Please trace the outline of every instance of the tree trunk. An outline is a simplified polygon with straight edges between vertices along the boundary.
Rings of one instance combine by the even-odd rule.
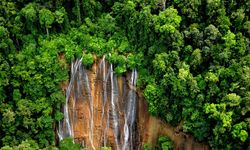
[[[49,32],[48,28],[46,28],[46,32],[48,37],[49,37]]]

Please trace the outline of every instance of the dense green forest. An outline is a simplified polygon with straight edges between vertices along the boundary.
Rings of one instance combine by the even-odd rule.
[[[114,64],[116,74],[121,75],[132,68],[137,68],[139,75],[138,85],[149,104],[150,113],[175,126],[182,124],[181,130],[194,136],[197,141],[206,141],[212,149],[250,149],[250,19],[250,0],[115,0],[0,0],[0,146],[3,150],[22,149],[56,149],[56,135],[54,128],[63,117],[60,108],[65,102],[65,98],[59,84],[69,79],[69,65],[74,58],[83,57],[84,65],[91,66],[95,54],[98,58],[106,55],[109,62]],[[59,149],[67,149],[63,142]]]

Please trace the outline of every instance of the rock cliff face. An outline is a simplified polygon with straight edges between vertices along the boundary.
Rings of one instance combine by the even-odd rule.
[[[175,149],[182,149],[189,150],[193,149],[202,150],[208,149],[207,145],[195,142],[192,137],[181,132],[177,132],[175,128],[150,115],[147,110],[147,104],[142,94],[138,91],[136,91],[136,87],[137,72],[134,70],[124,76],[117,77],[113,72],[113,66],[109,64],[104,60],[96,61],[92,67],[87,70],[83,66],[81,60],[78,60],[71,64],[71,79],[66,92],[66,104],[64,107],[64,113],[65,117],[63,121],[59,123],[58,137],[61,139],[68,136],[72,136],[76,143],[80,143],[85,147],[96,149],[99,149],[103,146],[107,146],[117,150],[121,149],[126,150],[143,149],[143,144],[155,145],[159,136],[162,135],[166,135],[174,141],[175,145]]]

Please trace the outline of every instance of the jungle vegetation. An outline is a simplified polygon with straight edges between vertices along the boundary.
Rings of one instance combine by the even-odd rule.
[[[54,129],[58,121],[64,117],[59,108],[65,103],[65,97],[60,88],[60,84],[69,79],[69,63],[77,57],[83,57],[83,63],[89,67],[93,62],[93,55],[100,57],[106,55],[109,62],[114,64],[116,73],[120,75],[134,68],[138,69],[139,75],[138,88],[143,91],[145,97],[149,104],[150,113],[175,126],[181,123],[183,131],[194,136],[197,141],[206,141],[212,149],[250,149],[250,64],[250,0],[104,0],[0,0],[0,146],[2,150],[17,149],[57,149],[55,141],[56,137]],[[70,142],[65,146],[61,144],[61,149],[65,148]]]

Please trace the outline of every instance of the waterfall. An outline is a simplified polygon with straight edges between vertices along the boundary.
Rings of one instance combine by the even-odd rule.
[[[117,83],[116,76],[114,76],[113,70],[113,66],[112,63],[110,67],[111,71],[111,102],[112,114],[113,126],[114,130],[114,134],[117,150],[119,150],[120,149],[119,144],[119,138],[118,140],[119,132],[119,123],[117,111],[116,109],[117,109],[116,107],[118,99],[118,88],[117,90],[118,86]]]
[[[87,71],[82,64],[82,59],[78,59],[71,64],[71,72],[70,80],[66,92],[66,102],[63,108],[64,118],[59,124],[57,133],[60,140],[66,137],[73,137],[77,143],[84,143],[85,147],[93,149],[99,149],[103,146],[110,146],[114,149],[119,150],[132,150],[139,146],[135,145],[137,139],[136,126],[137,105],[136,96],[136,90],[137,71],[133,69],[130,77],[127,82],[125,76],[118,77],[115,75],[113,65],[106,62],[104,56],[97,67],[92,67],[92,71]],[[129,90],[122,90],[127,89]]]
[[[135,120],[136,112],[136,94],[135,89],[137,78],[137,71],[133,69],[130,81],[130,85],[131,87],[129,91],[127,101],[127,105],[125,111],[125,115],[124,132],[124,139],[123,150],[126,150],[133,149],[133,143],[132,138],[133,128]],[[129,143],[129,139],[130,137],[130,141]]]
[[[70,122],[69,110],[68,106],[69,100],[71,93],[72,92],[74,87],[73,86],[76,76],[79,72],[76,70],[80,70],[79,69],[82,64],[82,59],[78,60],[75,61],[75,62],[71,64],[71,75],[70,82],[67,88],[66,93],[66,102],[64,108],[63,106],[64,118],[63,120],[59,122],[58,135],[59,139],[61,140],[65,137],[74,137],[73,132],[72,122]]]
[[[104,130],[102,134],[103,142],[103,146],[107,146],[107,133],[109,126],[109,110],[106,110],[106,122],[104,121],[105,113],[105,108],[108,108],[107,105],[108,98],[107,87],[108,78],[110,74],[111,71],[109,70],[107,74],[106,71],[106,65],[105,56],[104,56],[101,61],[98,69],[102,72],[103,91],[103,95],[102,108],[102,114],[101,118],[102,122],[101,126],[103,129],[103,124],[105,125]]]

